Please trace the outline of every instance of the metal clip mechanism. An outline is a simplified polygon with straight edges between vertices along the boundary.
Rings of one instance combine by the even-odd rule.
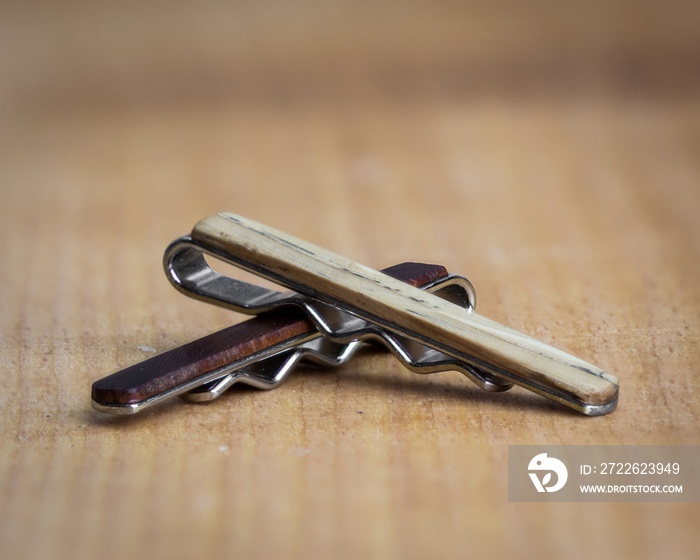
[[[618,385],[615,377],[591,364],[474,313],[475,295],[470,282],[461,276],[449,275],[442,266],[406,263],[378,272],[253,221],[225,212],[200,221],[190,234],[170,244],[163,257],[166,274],[176,288],[190,297],[257,316],[149,359],[93,383],[91,404],[100,412],[129,415],[176,394],[189,401],[213,400],[237,381],[265,389],[276,387],[303,358],[322,365],[339,365],[349,359],[363,341],[374,340],[384,343],[410,370],[423,373],[458,369],[486,391],[504,391],[516,384],[590,416],[611,412],[617,404]],[[204,255],[227,262],[293,290],[289,292],[278,292],[222,275],[211,268]]]

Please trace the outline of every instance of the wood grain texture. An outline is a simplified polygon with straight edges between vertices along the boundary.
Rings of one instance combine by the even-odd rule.
[[[311,322],[306,319],[301,311],[287,310],[280,313],[262,315],[221,330],[128,367],[95,382],[92,387],[92,399],[102,405],[135,405],[201,377],[232,362],[239,361],[266,349],[277,346],[284,342],[302,340],[315,331]]]
[[[698,547],[699,504],[609,503],[510,504],[505,477],[509,444],[699,444],[700,282],[700,90],[698,2],[658,1],[387,3],[263,3],[47,2],[4,2],[0,24],[0,228],[4,263],[0,271],[0,557],[16,559],[249,559],[656,558],[695,559]],[[235,390],[208,405],[167,404],[132,418],[104,418],[89,409],[90,384],[103,375],[244,319],[180,296],[164,278],[160,259],[167,244],[200,218],[227,208],[375,268],[403,260],[438,262],[471,279],[477,289],[479,313],[599,365],[618,376],[623,390],[615,413],[587,419],[517,388],[499,395],[485,393],[456,373],[420,376],[405,370],[390,356],[368,352],[336,372],[301,371],[275,391]]]

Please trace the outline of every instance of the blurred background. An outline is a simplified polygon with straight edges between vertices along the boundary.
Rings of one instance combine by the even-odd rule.
[[[637,97],[670,94],[692,94],[697,86],[696,8],[694,2],[616,1],[571,2],[498,0],[493,2],[347,1],[245,2],[124,1],[118,4],[69,0],[59,6],[51,2],[5,2],[2,21],[4,102],[23,109],[49,107],[62,111],[172,109],[198,106],[207,110],[223,106],[294,110],[356,108],[372,102],[402,107],[432,103],[461,103],[490,99],[499,101],[608,95]]]
[[[498,274],[510,274],[509,263],[574,254],[580,247],[565,214],[576,208],[590,235],[626,237],[625,252],[642,243],[620,190],[633,184],[635,208],[661,208],[653,231],[677,238],[671,224],[693,224],[697,187],[698,109],[700,74],[697,2],[680,0],[562,2],[553,0],[473,2],[409,1],[235,1],[16,2],[4,0],[0,22],[0,96],[2,185],[5,206],[19,213],[28,192],[33,193],[31,211],[46,209],[100,243],[108,230],[116,232],[115,247],[101,246],[98,251],[161,249],[163,239],[179,234],[201,217],[222,210],[234,211],[297,233],[377,267],[405,258],[463,262],[461,254],[478,260],[468,269],[481,270],[481,257]],[[620,212],[610,221],[596,211],[603,205]],[[680,204],[668,205],[669,188]]]
[[[691,557],[690,536],[699,510],[694,505],[508,504],[504,479],[508,443],[697,443],[700,240],[697,225],[700,189],[700,2],[691,0],[295,1],[0,1],[0,229],[7,266],[0,268],[5,389],[0,395],[5,452],[0,453],[0,540],[15,558],[116,557],[145,553],[152,557],[345,557],[410,558],[527,556],[571,558],[582,552],[601,557]],[[412,377],[389,359],[362,359],[358,370],[291,381],[288,392],[241,392],[206,409],[173,406],[133,424],[101,424],[90,416],[86,401],[90,381],[138,360],[231,323],[230,313],[187,300],[168,287],[159,264],[164,247],[202,217],[223,210],[248,216],[378,268],[405,260],[438,262],[474,281],[483,313],[596,362],[621,376],[624,400],[613,415],[585,423],[513,391],[496,402],[463,384]],[[364,371],[388,382],[365,381]]]

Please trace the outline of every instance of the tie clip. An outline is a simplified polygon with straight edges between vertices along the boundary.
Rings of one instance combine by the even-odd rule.
[[[587,415],[601,415],[613,411],[618,401],[618,382],[614,376],[589,363],[477,314],[473,287],[466,278],[450,274],[441,266],[407,262],[378,272],[316,246],[253,221],[228,213],[220,213],[198,222],[190,235],[177,239],[165,250],[164,267],[170,282],[185,295],[255,317],[153,357],[95,382],[92,387],[92,406],[98,411],[111,414],[133,414],[176,394],[187,401],[212,401],[237,381],[266,390],[278,386],[301,359],[332,367],[348,361],[363,341],[379,341],[386,345],[406,367],[421,374],[457,369],[486,391],[504,391],[516,384]],[[292,290],[282,293],[220,274],[211,268],[205,256],[229,263]]]

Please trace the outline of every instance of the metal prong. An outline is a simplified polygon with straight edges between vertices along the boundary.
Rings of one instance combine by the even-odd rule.
[[[274,389],[285,380],[287,376],[299,362],[305,359],[324,366],[339,366],[350,359],[361,343],[355,342],[348,344],[337,344],[323,338],[318,338],[305,344],[297,346],[290,350],[257,362],[209,383],[204,384],[180,395],[181,399],[192,402],[202,402],[214,400],[220,396],[233,385],[240,382],[257,388],[267,390]]]

